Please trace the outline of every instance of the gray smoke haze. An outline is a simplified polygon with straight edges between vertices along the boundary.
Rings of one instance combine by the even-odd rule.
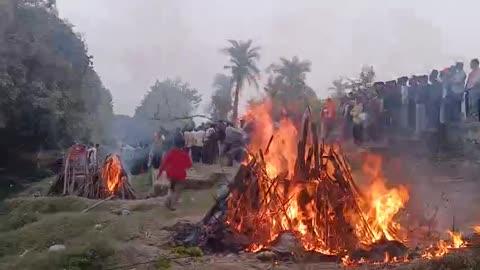
[[[260,66],[262,70],[280,57],[291,57],[295,55],[312,61],[312,71],[306,80],[319,96],[327,96],[331,80],[341,75],[356,76],[363,64],[375,66],[378,79],[389,79],[396,76],[417,73],[427,73],[430,68],[441,68],[455,61],[477,57],[480,46],[479,26],[477,17],[480,6],[479,1],[391,0],[364,0],[327,1],[309,0],[296,1],[280,0],[245,0],[241,1],[215,0],[57,0],[60,16],[75,25],[75,30],[83,34],[94,59],[95,66],[105,85],[112,91],[115,112],[132,115],[144,94],[157,78],[161,80],[167,77],[181,77],[204,94],[203,109],[210,100],[212,79],[216,73],[221,72],[228,58],[219,51],[227,45],[226,39],[252,39],[262,48]],[[243,97],[249,97],[260,93],[253,89],[247,89]]]

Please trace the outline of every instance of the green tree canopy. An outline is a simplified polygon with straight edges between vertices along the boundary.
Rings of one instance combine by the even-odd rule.
[[[210,109],[212,118],[216,120],[227,120],[228,115],[232,110],[233,106],[232,105],[231,89],[232,91],[232,78],[224,74],[216,74],[213,83],[214,93],[212,94],[211,101]]]
[[[149,136],[160,128],[170,130],[179,127],[183,127],[188,121],[176,121],[175,119],[189,116],[198,106],[201,101],[201,96],[197,89],[191,87],[188,83],[184,82],[179,79],[175,80],[167,79],[163,81],[156,81],[154,85],[150,87],[150,91],[146,94],[140,104],[136,109],[134,118],[138,121],[145,124],[144,125],[146,133]]]
[[[232,75],[234,85],[235,85],[232,120],[235,124],[236,120],[237,122],[238,114],[239,94],[244,85],[245,81],[256,86],[258,89],[258,84],[257,79],[260,72],[257,66],[257,62],[260,57],[259,51],[261,47],[252,47],[252,40],[244,41],[228,40],[231,46],[222,50],[230,57],[229,62],[231,63],[223,68],[230,70]]]
[[[81,37],[73,31],[71,25],[58,18],[54,1],[28,0],[2,0],[0,4],[0,134],[3,140],[0,144],[0,150],[17,149],[34,150],[40,148],[54,148],[67,146],[75,141],[89,142],[87,141],[103,142],[108,139],[107,133],[112,116],[112,99],[109,91],[104,86],[92,66],[92,57],[88,55],[86,47]]]
[[[272,100],[274,104],[274,113],[277,118],[281,110],[285,109],[291,115],[295,117],[300,117],[307,105],[308,105],[317,99],[316,95],[312,88],[305,83],[307,73],[311,71],[311,62],[307,60],[301,60],[296,56],[291,59],[280,58],[280,63],[275,63],[269,66],[267,70],[270,74],[265,90]]]

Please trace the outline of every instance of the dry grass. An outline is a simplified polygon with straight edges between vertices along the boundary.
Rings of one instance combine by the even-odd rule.
[[[180,219],[188,219],[193,220],[201,218],[213,202],[214,189],[197,191],[185,191],[181,198],[181,202],[177,211],[171,212],[163,206],[164,198],[157,198],[142,200],[126,201],[116,200],[108,201],[87,213],[80,212],[96,201],[77,197],[18,197],[5,201],[7,212],[0,217],[0,269],[102,269],[102,266],[128,262],[122,252],[134,249],[141,255],[143,247],[148,246],[151,250],[149,255],[158,256],[159,252],[168,240],[166,233],[162,228],[175,222]],[[65,252],[49,253],[48,248],[55,244],[62,244],[67,247]],[[119,215],[122,209],[128,209],[131,214],[125,216]]]

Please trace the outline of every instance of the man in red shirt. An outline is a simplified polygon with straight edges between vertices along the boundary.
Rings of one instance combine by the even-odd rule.
[[[184,188],[187,174],[187,170],[192,166],[192,162],[188,153],[184,150],[185,142],[182,137],[177,137],[174,141],[174,147],[168,152],[167,152],[159,169],[158,177],[159,179],[163,172],[165,171],[170,182],[170,190],[166,202],[166,207],[171,210],[174,211],[179,198],[181,193]]]

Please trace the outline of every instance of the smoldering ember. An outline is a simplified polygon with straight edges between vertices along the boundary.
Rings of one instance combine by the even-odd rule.
[[[0,5],[0,233],[0,269],[43,270],[69,269],[94,270],[135,269],[323,269],[467,270],[480,269],[480,66],[475,23],[467,18],[475,18],[480,2],[442,3],[407,0],[399,1],[233,1],[127,1],[1,0]]]

